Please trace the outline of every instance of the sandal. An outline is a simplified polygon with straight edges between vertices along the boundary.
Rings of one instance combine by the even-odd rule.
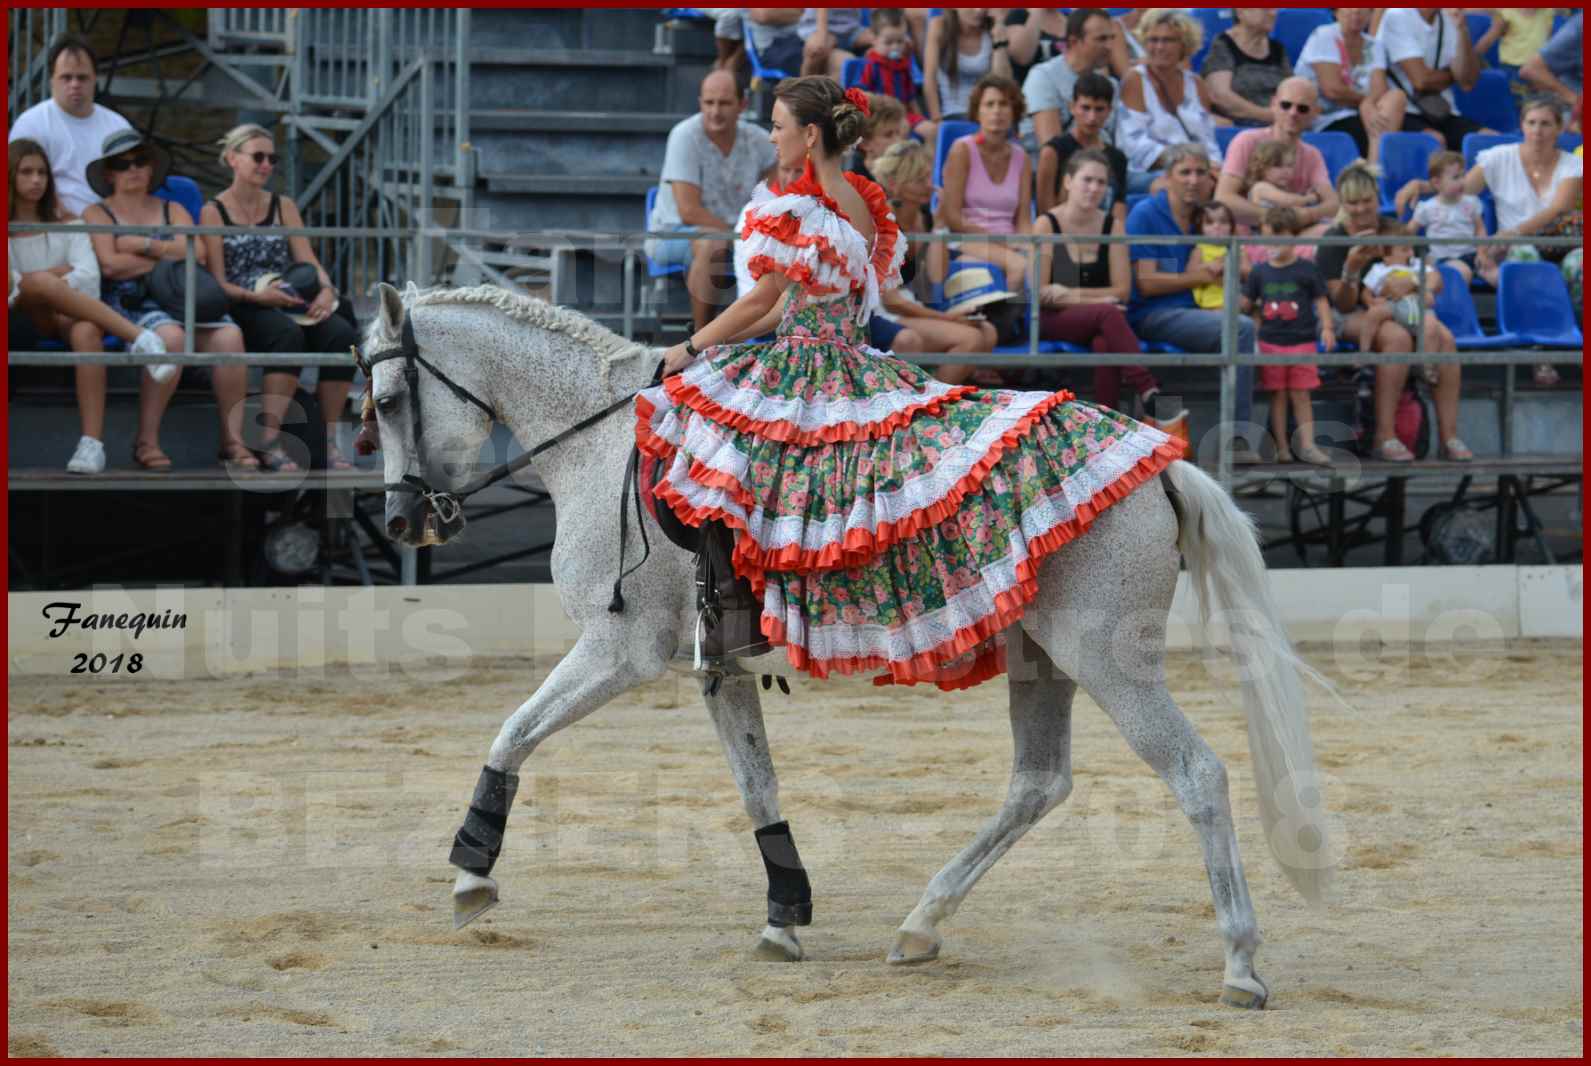
[[[169,472],[173,466],[172,460],[162,451],[158,445],[145,442],[135,443],[132,452],[132,457],[135,464],[144,470],[154,472]]]
[[[227,470],[237,472],[257,472],[260,468],[260,463],[251,450],[238,441],[223,446],[218,455],[219,464]]]
[[[1328,454],[1317,446],[1310,445],[1297,449],[1297,455],[1300,461],[1310,465],[1331,467],[1332,461]]]
[[[1373,453],[1376,458],[1382,461],[1399,463],[1406,462],[1412,462],[1415,458],[1412,452],[1399,440],[1395,438],[1391,438],[1374,447]]]
[[[1441,447],[1441,458],[1453,462],[1469,462],[1474,459],[1474,455],[1461,439],[1456,437],[1448,439]]]
[[[344,455],[338,447],[328,444],[326,466],[328,470],[337,471],[348,471],[356,469],[355,464]]]
[[[262,471],[276,473],[295,473],[301,470],[298,464],[288,456],[279,444],[274,444],[265,448],[252,450]]]
[[[1559,383],[1560,377],[1554,366],[1548,363],[1535,364],[1533,375],[1533,383],[1539,387],[1552,387]]]

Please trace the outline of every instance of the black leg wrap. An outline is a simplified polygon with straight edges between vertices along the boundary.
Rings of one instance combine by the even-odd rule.
[[[519,784],[519,776],[500,772],[488,766],[482,769],[464,824],[457,832],[449,858],[450,864],[480,876],[489,875],[500,853],[506,820]]]
[[[782,821],[754,831],[769,881],[768,906],[769,924],[777,927],[810,925],[812,921],[812,901],[810,883],[800,859],[787,822]]]

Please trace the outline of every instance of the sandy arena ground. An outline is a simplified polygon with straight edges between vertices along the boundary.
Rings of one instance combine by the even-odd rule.
[[[451,931],[446,850],[499,721],[542,679],[549,663],[491,662],[457,678],[437,671],[142,684],[13,678],[9,701],[9,1050],[12,1055],[1176,1055],[1581,1055],[1583,1048],[1582,645],[1535,642],[1488,649],[1382,649],[1348,661],[1306,648],[1356,705],[1351,713],[1315,699],[1315,735],[1345,853],[1335,908],[1308,910],[1281,877],[1259,838],[1243,726],[1230,679],[1189,654],[1171,660],[1172,691],[1232,772],[1234,811],[1265,943],[1258,967],[1272,988],[1272,1010],[1256,1015],[1219,1007],[1222,954],[1194,834],[1164,789],[1084,695],[1075,710],[1075,793],[988,875],[949,924],[940,962],[901,970],[882,962],[894,930],[935,870],[965,842],[1003,796],[1010,748],[1003,683],[946,698],[852,681],[763,696],[785,805],[815,885],[817,923],[801,933],[809,958],[797,965],[753,961],[766,884],[737,795],[691,680],[660,681],[554,738],[527,763],[498,875],[504,904],[466,931]]]

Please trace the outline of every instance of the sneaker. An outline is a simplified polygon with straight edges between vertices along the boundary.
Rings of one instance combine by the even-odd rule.
[[[128,348],[133,354],[149,356],[168,354],[168,350],[161,338],[151,330],[143,330]],[[181,370],[175,364],[146,364],[149,374],[156,382],[162,384],[168,381]]]
[[[97,439],[85,435],[80,438],[75,451],[67,466],[67,471],[76,474],[92,475],[102,473],[106,464],[106,456],[103,443]]]
[[[1262,457],[1244,439],[1238,439],[1233,441],[1231,449],[1231,460],[1233,464],[1257,464],[1263,462]]]

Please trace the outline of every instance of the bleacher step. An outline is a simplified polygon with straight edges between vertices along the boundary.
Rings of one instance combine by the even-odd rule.
[[[588,50],[558,49],[533,49],[472,46],[468,53],[472,66],[561,67],[582,68],[671,67],[675,65],[675,57],[640,51],[592,49]]]
[[[644,197],[647,190],[657,184],[659,179],[656,174],[616,175],[543,175],[499,172],[480,175],[487,189],[493,192],[538,195],[593,196],[633,196]]]
[[[550,132],[583,132],[599,131],[609,133],[666,134],[688,115],[645,114],[605,111],[549,111],[506,109],[472,109],[470,113],[471,131]]]

